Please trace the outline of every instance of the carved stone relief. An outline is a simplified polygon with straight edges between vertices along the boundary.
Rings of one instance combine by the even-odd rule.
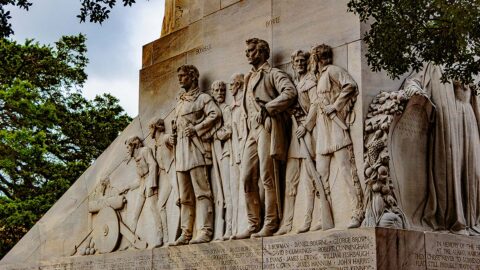
[[[365,125],[365,150],[366,202],[364,226],[375,226],[423,230],[448,231],[458,234],[475,235],[479,234],[480,219],[478,189],[480,181],[478,162],[480,153],[479,120],[480,111],[477,98],[469,87],[455,82],[441,82],[442,68],[431,64],[426,64],[419,73],[407,79],[403,89],[396,92],[381,92],[374,100],[370,106]]]
[[[317,82],[316,123],[317,134],[316,155],[317,170],[324,184],[325,191],[328,197],[329,192],[330,164],[333,157],[340,165],[340,176],[350,184],[347,185],[350,197],[351,209],[351,221],[348,227],[353,228],[359,227],[363,219],[363,194],[355,163],[355,159],[352,142],[350,135],[350,125],[353,123],[355,116],[353,109],[358,93],[358,86],[348,72],[341,68],[332,64],[333,58],[332,48],[327,45],[323,44],[313,48],[311,54],[311,68],[313,73],[318,78]]]
[[[111,252],[119,248],[120,237],[124,237],[129,244],[121,248],[143,249],[168,244],[172,246],[238,239],[255,238],[319,230],[327,230],[336,227],[333,212],[348,205],[351,216],[349,228],[365,227],[416,228],[435,227],[429,217],[432,196],[444,197],[449,194],[427,193],[443,184],[438,180],[432,181],[429,172],[435,170],[427,156],[434,157],[428,150],[429,134],[435,109],[428,97],[435,95],[422,87],[422,79],[408,79],[404,90],[393,92],[381,92],[370,105],[365,123],[364,156],[366,188],[362,190],[356,168],[350,129],[355,117],[353,109],[359,91],[356,83],[347,71],[333,64],[333,49],[325,44],[316,46],[309,52],[299,50],[292,52],[291,63],[294,73],[292,77],[280,69],[272,68],[267,61],[270,55],[269,44],[264,40],[253,38],[246,41],[246,57],[252,67],[247,75],[237,73],[232,75],[228,84],[220,80],[214,81],[208,94],[199,88],[199,71],[194,65],[182,65],[177,70],[178,81],[182,89],[172,114],[171,131],[167,132],[165,118],[155,117],[150,124],[148,138],[132,137],[126,142],[130,161],[135,160],[136,179],[121,189],[111,188],[109,180],[102,180],[89,199],[90,231],[75,248],[75,254],[86,255]],[[457,146],[454,165],[460,168],[471,168],[478,156],[478,143],[466,143],[466,136],[478,139],[478,103],[468,87],[456,84],[450,92],[456,99],[456,110],[449,123],[456,128],[451,135]],[[465,232],[476,233],[478,203],[478,172],[474,170],[463,182],[457,183],[459,190],[470,190],[461,217]],[[138,221],[145,205],[149,205],[148,218],[154,221],[155,242],[149,243],[136,234]],[[333,172],[347,183],[349,198],[341,202],[331,200],[332,161],[337,164],[338,172]],[[124,222],[120,214],[126,203],[130,204],[128,219]],[[300,214],[296,206],[297,198],[302,198],[305,207]],[[133,202],[127,202],[125,194],[130,191],[134,193]],[[227,102],[227,89],[230,85],[231,102]],[[176,202],[174,209],[169,209],[167,202]],[[302,221],[294,227],[294,215]],[[176,209],[180,215],[169,215]],[[151,146],[144,145],[149,139]]]
[[[201,92],[198,86],[199,72],[195,66],[185,65],[178,68],[178,76],[179,82],[184,91],[180,96],[177,103],[175,114],[175,131],[170,138],[170,142],[175,146],[175,163],[180,200],[181,216],[181,236],[171,245],[182,245],[209,242],[213,237],[213,196],[209,176],[208,167],[212,165],[212,152],[211,145],[214,134],[221,122],[221,112],[210,95]],[[197,238],[192,240],[195,220],[197,224]]]
[[[116,250],[120,242],[120,238],[124,236],[135,248],[143,249],[147,247],[147,243],[141,240],[124,222],[119,212],[123,209],[127,201],[124,195],[125,191],[120,191],[116,188],[111,186],[109,177],[103,177],[92,194],[89,199],[89,231],[77,245],[75,245],[72,255],[90,255],[108,253]]]
[[[307,70],[308,60],[310,56],[309,52],[299,50],[292,53],[292,65],[295,72],[295,78],[294,83],[298,91],[297,102],[296,106],[292,110],[292,132],[286,168],[286,186],[284,202],[284,212],[281,227],[275,234],[280,235],[290,232],[292,229],[296,196],[300,192],[301,196],[306,198],[307,210],[306,208],[303,224],[297,231],[299,234],[309,230],[313,231],[322,229],[322,224],[318,221],[314,222],[312,227],[312,217],[314,205],[315,193],[315,186],[314,179],[317,175],[314,162],[315,156],[315,143],[316,137],[315,130],[316,115],[314,103],[317,99],[316,79],[314,75]],[[299,181],[304,181],[305,191],[297,191]],[[329,201],[327,205],[322,206],[328,211],[330,211]],[[313,116],[307,118],[311,113]]]
[[[119,235],[126,230],[131,244],[125,248],[141,248],[161,246],[166,242],[173,246],[208,242],[214,240],[242,239],[284,234],[291,231],[295,208],[295,199],[298,193],[307,200],[303,224],[294,231],[298,233],[322,229],[326,230],[334,227],[329,186],[329,164],[332,157],[340,160],[342,172],[351,184],[352,206],[352,227],[359,227],[362,217],[358,210],[363,200],[356,173],[348,126],[353,116],[351,111],[358,92],[356,85],[347,72],[331,63],[332,51],[328,45],[316,46],[311,53],[297,50],[292,55],[294,81],[282,70],[270,67],[267,61],[270,55],[269,45],[264,40],[253,38],[246,41],[248,63],[253,67],[246,76],[237,72],[230,79],[230,92],[233,99],[231,103],[226,102],[227,82],[215,81],[211,86],[210,95],[200,90],[198,84],[200,73],[194,65],[183,65],[177,69],[178,82],[183,89],[179,96],[173,115],[171,131],[166,133],[165,118],[155,117],[150,123],[148,136],[153,145],[149,146],[143,144],[148,141],[135,136],[126,141],[129,157],[127,164],[133,159],[135,163],[137,179],[116,193],[118,197],[129,191],[135,192],[134,203],[129,203],[131,212],[125,226],[117,211],[122,208],[113,208],[96,219],[103,223],[103,215],[116,216],[119,226],[112,226],[111,231],[119,230]],[[155,243],[147,243],[135,234],[139,219],[147,200],[150,200],[149,219],[155,219]],[[174,200],[179,208],[179,220],[170,220],[171,209],[167,209],[168,200]],[[88,254],[99,251],[95,238],[87,241]],[[312,220],[316,194],[320,199],[320,216]],[[110,250],[99,253],[112,251],[119,246],[115,244]],[[297,191],[300,182],[304,188]],[[246,220],[248,226],[239,226]],[[172,222],[178,226],[169,226]],[[330,81],[337,82],[331,86]]]
[[[400,92],[382,92],[376,96],[370,105],[365,124],[365,154],[364,158],[365,162],[365,177],[366,181],[365,200],[365,218],[362,225],[366,227],[375,227],[377,226],[395,228],[407,228],[406,218],[403,212],[398,206],[397,198],[393,191],[394,187],[390,173],[389,165],[390,159],[388,144],[388,137],[391,125],[394,120],[395,116],[402,113],[406,105],[407,98],[402,91]]]
[[[284,127],[289,126],[289,117],[286,111],[295,100],[297,93],[296,89],[287,74],[280,70],[271,67],[267,61],[270,55],[270,49],[268,43],[263,40],[255,38],[246,41],[246,54],[248,62],[252,65],[252,69],[245,78],[245,91],[242,103],[242,108],[246,116],[245,118],[247,130],[247,134],[243,152],[242,164],[240,172],[240,182],[244,185],[245,197],[249,226],[245,231],[237,233],[233,238],[240,239],[251,237],[260,237],[271,236],[278,228],[281,214],[280,189],[280,175],[282,175],[282,163],[286,158],[288,147],[287,134],[288,130]],[[265,197],[265,217],[261,228],[262,221],[260,215],[260,197],[258,185],[258,178],[262,181]]]
[[[480,196],[478,191],[480,183],[480,170],[478,165],[480,158],[480,140],[479,136],[480,124],[480,110],[478,98],[470,87],[459,83],[450,81],[442,84],[442,68],[429,63],[424,66],[423,70],[408,80],[404,90],[410,93],[419,93],[427,96],[435,106],[435,122],[429,140],[430,151],[427,156],[429,165],[428,186],[429,193],[423,215],[424,224],[436,231],[450,231],[454,233],[476,235],[480,233]]]

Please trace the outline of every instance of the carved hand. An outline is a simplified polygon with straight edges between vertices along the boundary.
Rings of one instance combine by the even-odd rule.
[[[191,137],[195,135],[196,135],[196,131],[192,125],[190,125],[186,127],[185,130],[185,134],[187,137]]]
[[[173,146],[174,145],[176,145],[177,139],[176,135],[173,135],[173,134],[169,136],[168,143]]]
[[[298,126],[298,127],[296,131],[296,135],[298,139],[299,139],[305,136],[306,132],[306,128],[302,125]]]
[[[412,85],[407,87],[404,90],[406,97],[409,98],[413,97],[415,95],[422,95],[426,96],[426,94],[423,89],[422,89],[417,86]]]
[[[324,109],[325,114],[328,115],[329,115],[335,112],[336,110],[335,106],[330,104],[331,105],[326,105]]]
[[[260,112],[258,112],[255,116],[255,120],[258,124],[262,125],[263,123],[262,113]]]

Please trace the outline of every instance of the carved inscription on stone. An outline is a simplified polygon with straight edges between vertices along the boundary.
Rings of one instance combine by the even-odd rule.
[[[147,250],[145,251],[130,251],[114,253],[115,254],[109,254],[105,256],[104,269],[119,270],[127,270],[131,269],[142,270],[150,270],[152,265],[152,250]]]
[[[265,25],[268,29],[268,27],[273,25],[276,24],[280,23],[280,18],[279,16],[274,18],[273,18],[270,20],[266,21]]]
[[[221,269],[237,270],[262,269],[262,257],[261,240],[244,240],[242,241],[214,242],[208,244],[181,246],[183,247],[173,247],[166,249],[155,249],[153,252],[153,269]]]
[[[73,266],[72,269],[75,270],[88,270],[92,269],[93,270],[97,270],[104,269],[104,260],[103,256],[88,256],[84,257],[74,257],[72,258],[73,262]]]
[[[286,236],[264,239],[263,264],[264,269],[359,269],[376,269],[375,248],[375,236],[359,229],[353,232],[331,233],[312,233],[304,235]]]
[[[197,55],[201,54],[206,53],[212,50],[212,45],[210,44],[206,45],[204,45],[195,49],[194,48],[195,55]]]
[[[397,127],[401,135],[410,136],[416,136],[421,135],[423,138],[426,134],[428,125],[427,120],[425,116],[425,110],[420,107],[412,107],[410,113],[403,116],[402,121],[400,121]]]
[[[68,270],[73,269],[73,266],[71,262],[51,262],[53,263],[42,264],[40,267],[41,270]]]
[[[427,269],[443,270],[447,269],[468,270],[479,269],[480,261],[480,238],[476,237],[471,237],[461,236],[453,237],[450,235],[443,234],[425,233],[426,255],[426,263]]]

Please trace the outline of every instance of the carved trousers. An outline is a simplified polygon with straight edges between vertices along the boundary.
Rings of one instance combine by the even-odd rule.
[[[247,213],[249,221],[249,230],[258,230],[260,217],[258,216],[260,211],[256,209],[259,205],[252,205],[252,203],[260,201],[258,182],[259,176],[265,190],[265,214],[264,227],[274,231],[278,226],[278,221],[277,202],[275,186],[274,159],[270,156],[271,134],[262,127],[258,127],[250,131],[245,144],[241,166],[240,181],[244,184],[244,188],[246,195]]]
[[[336,160],[336,163],[339,164],[339,170],[341,179],[347,181],[348,191],[351,197],[352,211],[352,218],[362,221],[363,219],[363,193],[357,173],[352,145],[349,145],[330,154],[325,155],[321,154],[317,154],[316,159],[317,170],[321,177],[325,188],[329,189],[330,164],[333,156]]]
[[[305,166],[305,162],[310,162],[305,159],[293,158],[289,158],[287,162],[286,177],[286,189],[285,196],[284,213],[282,222],[282,226],[286,226],[291,229],[294,214],[295,200],[297,196],[298,190],[298,185],[301,180],[304,185],[305,191],[306,209],[304,221],[304,224],[310,226],[312,219],[312,215],[314,207],[314,202],[315,188],[313,182],[313,177],[308,174]]]
[[[211,237],[213,230],[213,210],[211,189],[206,168],[205,166],[199,166],[185,172],[181,172],[177,171],[177,177],[181,207],[180,213],[181,217],[181,225],[182,233],[186,238],[191,239],[193,231],[193,226],[195,222],[195,216],[198,218],[197,223],[197,231]]]
[[[161,216],[157,206],[158,198],[157,194],[151,195],[153,196],[146,197],[146,192],[143,183],[139,189],[144,191],[138,195],[134,210],[132,222],[130,226],[130,230],[134,233],[136,233],[136,231],[139,219],[144,207],[146,200],[150,200],[150,209],[153,216],[158,235],[158,239],[162,239],[163,241],[164,235],[164,231],[162,225]],[[145,180],[140,180],[143,181]]]
[[[171,171],[168,174],[165,170],[161,169],[159,173],[158,208],[160,209],[160,221],[161,227],[163,231],[163,238],[164,242],[168,242],[168,233],[167,212],[167,202],[172,192],[172,187],[171,183],[172,173],[176,173]]]
[[[220,170],[222,181],[222,185],[225,203],[225,235],[231,235],[232,231],[232,224],[233,212],[231,183],[230,178],[232,177],[230,169],[230,156],[227,156],[220,160]]]

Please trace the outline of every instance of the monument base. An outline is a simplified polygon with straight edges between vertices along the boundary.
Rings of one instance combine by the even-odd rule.
[[[3,265],[2,269],[14,270],[27,269],[162,269],[261,269],[380,269],[480,269],[480,238],[439,233],[377,228],[362,228],[358,229],[321,231],[294,235],[277,236],[260,239],[237,240],[175,247],[165,247],[141,251],[131,250],[102,255],[78,256],[38,262],[38,264],[20,265]]]

